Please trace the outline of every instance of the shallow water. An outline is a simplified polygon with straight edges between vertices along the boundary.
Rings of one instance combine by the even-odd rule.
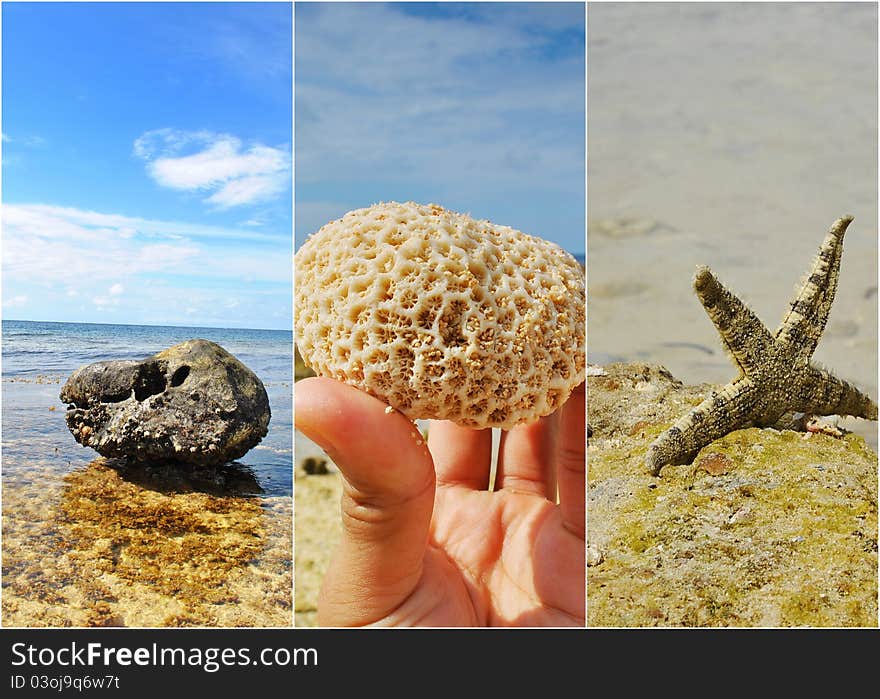
[[[24,626],[290,626],[292,606],[292,481],[291,452],[292,430],[290,332],[112,326],[3,321],[2,443],[3,447],[3,625]],[[65,406],[57,398],[65,378],[80,365],[107,358],[142,358],[193,336],[216,341],[254,370],[267,387],[272,415],[266,438],[241,459],[240,468],[181,473],[172,469],[131,467],[121,462],[105,460],[75,442],[64,421]]]
[[[597,3],[588,8],[588,140],[589,224],[588,239],[589,361],[637,360],[663,364],[685,383],[725,383],[737,374],[690,285],[697,265],[706,264],[775,331],[796,286],[805,275],[830,224],[845,213],[856,217],[847,233],[836,300],[814,359],[877,398],[877,6],[855,3]],[[852,419],[843,423],[877,445],[877,423]]]

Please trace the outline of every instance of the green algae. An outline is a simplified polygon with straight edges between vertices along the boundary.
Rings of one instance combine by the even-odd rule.
[[[257,501],[244,498],[225,499],[196,492],[186,494],[166,493],[143,488],[122,479],[120,473],[102,463],[94,463],[90,469],[72,472],[65,479],[66,486],[60,503],[61,521],[65,525],[61,545],[84,558],[83,562],[128,581],[145,584],[164,594],[172,596],[190,611],[202,605],[236,602],[236,596],[224,588],[229,575],[256,559],[264,544],[265,534],[261,507]]]
[[[666,415],[653,404],[643,408],[626,380],[618,379],[612,395],[597,397],[590,383],[590,422],[592,426],[595,406],[624,406],[619,414],[602,416],[603,431],[589,443],[588,464],[590,543],[601,550],[600,562],[588,569],[588,624],[594,626],[877,626],[877,457],[859,436],[850,434],[841,439],[822,434],[752,428],[731,433],[704,448],[690,465],[665,467],[660,478],[650,476],[642,463],[647,446],[693,399],[693,389],[664,386]],[[714,476],[699,466],[702,459],[723,459],[728,468]],[[656,412],[647,419],[636,419],[640,410]]]
[[[3,620],[5,625],[44,626],[286,626],[291,624],[292,595],[290,509],[275,500],[205,492],[196,487],[183,487],[181,475],[166,478],[166,470],[113,468],[102,457],[67,474],[60,487],[37,496],[21,486],[4,490],[4,521]],[[24,502],[35,503],[31,512],[21,507]],[[27,541],[27,546],[9,545],[16,541]]]

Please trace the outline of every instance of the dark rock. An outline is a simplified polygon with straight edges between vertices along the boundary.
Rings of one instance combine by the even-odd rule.
[[[330,472],[327,466],[327,460],[325,459],[313,457],[306,457],[302,463],[302,470],[307,475],[325,475]]]
[[[82,367],[72,374],[62,389],[60,397],[68,406],[66,422],[77,441],[107,457],[126,457],[135,461],[163,463],[172,462],[203,466],[221,464],[240,458],[266,435],[270,416],[268,397],[261,381],[254,373],[220,346],[210,341],[197,339],[184,342],[141,361],[104,361]]]

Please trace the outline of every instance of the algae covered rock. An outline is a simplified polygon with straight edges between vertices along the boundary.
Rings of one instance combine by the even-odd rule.
[[[261,380],[234,356],[213,342],[194,338],[139,361],[102,361],[81,368],[72,374],[62,389],[60,399],[68,404],[66,423],[78,442],[94,449],[105,457],[124,457],[141,462],[170,462],[204,466],[221,464],[241,457],[266,435],[270,416],[268,397]]]
[[[662,368],[643,364],[614,364],[588,371],[590,439],[588,449],[589,564],[588,569],[588,625],[597,626],[877,626],[877,456],[858,435],[835,436],[786,428],[799,426],[791,416],[773,428],[737,430],[703,448],[690,464],[665,467],[660,478],[651,475],[643,464],[648,445],[684,411],[707,397],[714,386],[685,386]]]

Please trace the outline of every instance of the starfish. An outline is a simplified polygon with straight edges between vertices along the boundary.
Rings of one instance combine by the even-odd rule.
[[[790,303],[790,309],[773,335],[742,301],[723,286],[707,267],[698,267],[694,280],[695,292],[719,332],[726,349],[739,370],[739,376],[716,392],[680,419],[651,444],[646,455],[646,466],[656,476],[664,465],[690,463],[702,447],[734,430],[752,426],[766,427],[775,424],[785,413],[798,412],[810,415],[848,415],[874,420],[878,417],[877,405],[856,387],[810,361],[826,324],[838,282],[844,234],[853,217],[846,216],[835,221],[822,244],[808,276]]]

